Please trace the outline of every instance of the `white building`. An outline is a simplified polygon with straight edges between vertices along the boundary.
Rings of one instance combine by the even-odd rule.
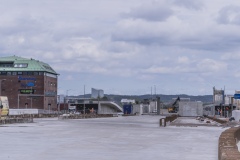
[[[181,102],[180,100],[179,105],[179,115],[182,116],[203,116],[203,103],[199,101]]]
[[[122,99],[121,102],[122,104],[127,103],[135,104],[136,103],[134,99]]]
[[[224,103],[224,99],[225,101],[224,96],[224,90],[220,89],[222,90],[218,90],[214,88],[216,87],[213,87],[213,103],[218,104],[222,103],[223,105]]]
[[[95,99],[99,98],[103,98],[104,96],[104,91],[102,89],[98,89],[92,88],[91,91],[91,98],[95,98]]]
[[[240,108],[240,99],[234,99],[234,100],[233,104],[237,107],[235,108],[239,110]],[[240,94],[240,91],[238,90],[234,92],[236,93],[234,94]]]

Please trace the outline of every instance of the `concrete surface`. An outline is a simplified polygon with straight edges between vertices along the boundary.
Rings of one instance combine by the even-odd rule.
[[[177,127],[171,126],[159,128],[159,122],[160,116],[130,116],[128,117],[122,117],[73,120],[57,120],[56,118],[48,119],[34,119],[35,123],[23,124],[16,124],[0,126],[0,136],[2,145],[0,146],[1,156],[1,160],[77,160],[81,159],[86,160],[124,160],[126,159],[137,160],[200,160],[204,159],[211,160],[217,160],[218,139],[221,133],[226,129],[219,127]]]
[[[220,126],[221,124],[216,122],[212,120],[207,118],[203,118],[203,121],[199,120],[201,119],[196,119],[196,117],[178,117],[175,121],[171,123],[172,126],[176,125],[174,126]],[[207,123],[208,122],[210,123]]]

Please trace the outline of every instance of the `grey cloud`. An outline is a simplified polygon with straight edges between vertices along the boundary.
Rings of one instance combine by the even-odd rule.
[[[168,37],[164,35],[155,35],[157,36],[145,35],[146,36],[142,35],[128,36],[122,36],[122,34],[116,33],[115,32],[112,36],[112,40],[115,41],[121,41],[130,42],[135,43],[133,42],[143,45],[150,45],[155,44],[164,46],[162,45],[170,45],[171,42],[170,41]]]
[[[163,6],[159,3],[152,3],[149,5],[143,5],[137,8],[132,9],[129,13],[125,14],[124,14],[123,18],[124,17],[139,19],[143,19],[149,21],[163,21],[170,17],[172,14],[173,16],[173,11],[167,6]]]
[[[221,24],[231,24],[240,25],[240,6],[227,6],[223,8],[219,11],[218,19],[217,17],[217,22]]]
[[[189,9],[194,9],[198,10],[202,8],[203,6],[202,0],[173,0],[173,3],[177,5],[182,6]]]

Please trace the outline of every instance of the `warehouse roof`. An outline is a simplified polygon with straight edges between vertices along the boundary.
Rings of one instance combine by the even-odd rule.
[[[50,73],[54,74],[58,74],[46,63],[42,62],[38,60],[32,59],[33,58],[29,59],[20,57],[13,55],[15,56],[4,57],[0,57],[0,71],[41,71]]]

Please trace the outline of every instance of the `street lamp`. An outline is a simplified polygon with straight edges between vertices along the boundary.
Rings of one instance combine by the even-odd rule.
[[[98,114],[100,114],[101,110],[101,108],[99,102],[100,95],[99,94],[99,89],[98,92]]]
[[[83,111],[84,115],[84,119],[85,117],[85,84],[84,87],[84,99],[83,100],[84,106],[83,110],[84,109]]]
[[[57,103],[58,115],[60,112],[60,95],[58,95],[58,90],[62,87],[58,87],[56,88],[57,98]]]
[[[2,85],[2,81],[5,81],[7,79],[0,79],[0,95],[1,97]]]
[[[67,89],[69,90],[66,90],[66,94],[64,106],[65,112],[66,110],[66,104],[68,95],[68,91],[72,90],[71,89]]]

